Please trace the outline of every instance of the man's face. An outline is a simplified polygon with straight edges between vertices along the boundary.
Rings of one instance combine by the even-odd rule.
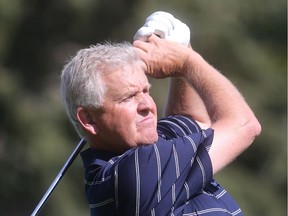
[[[98,134],[98,141],[101,142],[101,146],[111,151],[122,152],[128,149],[144,144],[153,144],[158,138],[156,127],[157,125],[157,111],[155,103],[149,93],[150,84],[143,70],[139,65],[134,67],[128,67],[123,70],[125,71],[116,71],[104,76],[103,79],[106,85],[106,93],[104,97],[103,109],[101,109],[101,113],[98,120],[99,133]]]

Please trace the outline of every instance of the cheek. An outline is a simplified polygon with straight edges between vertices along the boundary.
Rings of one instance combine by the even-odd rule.
[[[136,110],[138,109],[133,105],[129,106],[126,107],[122,108],[121,108],[115,112],[114,119],[114,121],[116,121],[118,126],[125,129],[129,128],[135,125],[137,113]]]

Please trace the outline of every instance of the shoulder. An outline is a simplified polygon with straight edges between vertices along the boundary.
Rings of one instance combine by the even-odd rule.
[[[182,136],[199,132],[201,131],[201,128],[197,122],[193,119],[187,116],[179,115],[173,115],[163,118],[158,121],[157,129],[160,136],[164,135],[170,137],[175,137]]]

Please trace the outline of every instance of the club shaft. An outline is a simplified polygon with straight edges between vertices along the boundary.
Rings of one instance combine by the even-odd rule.
[[[57,185],[68,169],[71,165],[82,149],[86,143],[86,140],[83,138],[78,144],[71,155],[70,156],[60,171],[57,175],[44,195],[32,213],[31,216],[35,216],[38,215],[38,214],[49,197]]]

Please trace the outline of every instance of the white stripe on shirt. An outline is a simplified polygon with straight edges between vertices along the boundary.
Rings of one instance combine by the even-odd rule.
[[[135,216],[139,216],[140,208],[140,176],[139,163],[139,159],[138,150],[140,149],[136,149],[135,152],[135,163],[136,179],[136,197],[135,204],[136,202],[135,211]]]
[[[158,181],[158,189],[157,194],[158,202],[162,201],[161,200],[161,178],[162,180],[161,172],[162,168],[161,170],[161,161],[159,151],[157,145],[154,145],[154,149],[156,156],[157,165]]]

